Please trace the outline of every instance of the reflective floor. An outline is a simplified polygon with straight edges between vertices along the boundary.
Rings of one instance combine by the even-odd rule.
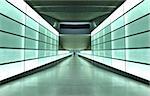
[[[83,59],[77,56],[74,57],[72,56],[54,67],[50,68],[46,70],[26,77],[6,84],[1,86],[0,87],[0,96],[150,96],[150,86],[147,86],[143,84],[127,78],[121,76],[104,70],[96,67],[89,63]]]

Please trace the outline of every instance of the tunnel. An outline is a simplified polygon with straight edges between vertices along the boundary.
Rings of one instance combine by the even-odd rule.
[[[0,0],[0,96],[150,96],[150,22],[150,0]]]

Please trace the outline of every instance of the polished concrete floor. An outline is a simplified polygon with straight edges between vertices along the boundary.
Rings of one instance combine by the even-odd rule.
[[[53,67],[46,70],[26,77],[0,86],[0,96],[150,96],[150,86],[148,86],[130,79],[121,76],[104,70],[96,67],[89,63],[83,59],[77,56],[72,56],[61,63]]]

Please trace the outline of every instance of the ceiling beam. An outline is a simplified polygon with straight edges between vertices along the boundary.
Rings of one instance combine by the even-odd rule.
[[[37,11],[42,12],[109,12],[113,10],[115,8],[108,8],[94,7],[75,7],[71,6],[73,7],[48,7],[44,8],[44,7],[35,8]]]
[[[53,6],[58,5],[56,6],[66,5],[70,5],[68,6],[73,5],[77,5],[82,6],[86,5],[101,6],[112,6],[120,4],[124,1],[126,0],[106,0],[94,1],[96,0],[90,1],[80,1],[82,0],[78,1],[71,1],[73,0],[67,1],[68,0],[64,1],[66,0],[61,1],[57,1],[57,0],[52,1],[48,0],[50,1],[46,0],[39,0],[41,1],[37,0],[36,1],[34,0],[25,0],[28,4],[32,4],[32,6]]]
[[[46,14],[48,16],[52,16],[50,17],[57,18],[59,21],[64,22],[68,22],[66,21],[71,22],[89,22],[89,20],[95,19],[92,17],[96,17],[95,18],[99,16],[106,15],[104,14],[109,14],[112,12],[77,12],[79,13],[67,12],[68,13],[64,12],[55,12],[53,15],[53,12],[42,12],[39,14]],[[85,17],[86,16],[88,17]]]
[[[32,6],[35,8],[51,8],[55,7],[53,8],[58,7],[81,7],[90,8],[88,7],[93,8],[93,7],[96,8],[94,7],[103,8],[116,8],[116,6],[105,6],[95,5],[97,6],[91,5],[83,5],[85,6],[77,5],[55,5],[51,6]]]

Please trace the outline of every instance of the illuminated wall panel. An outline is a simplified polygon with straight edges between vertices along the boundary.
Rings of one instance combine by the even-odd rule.
[[[25,41],[25,48],[30,49],[38,49],[38,41],[33,40],[29,39],[26,38]]]
[[[150,47],[150,32],[145,32],[145,33],[134,35],[126,38],[126,48],[141,48],[144,47],[142,48],[146,47]],[[135,43],[136,42],[138,43]]]
[[[112,49],[120,49],[125,48],[125,39],[123,38],[124,39],[120,39],[112,41]]]
[[[7,63],[13,62],[20,61],[24,60],[24,50],[22,49],[10,49],[4,48],[0,48],[0,64]],[[1,66],[2,65],[0,65],[0,66]]]
[[[7,78],[18,74],[37,67],[41,65],[45,64],[45,62],[42,62],[42,64],[40,64],[41,60],[47,60],[46,63],[48,63],[52,58],[52,56],[56,56],[58,52],[58,41],[59,43],[58,36],[58,32],[50,25],[22,0],[23,1],[17,0],[15,2],[12,0],[0,0],[0,50],[0,80],[6,79]],[[23,3],[23,6],[18,5]],[[44,58],[48,58],[49,59],[44,59]]]
[[[142,17],[150,12],[150,8],[149,8],[149,0],[144,0],[144,2],[141,2],[138,6],[135,7],[126,14],[125,14],[125,24],[129,23],[141,17]],[[131,3],[129,5],[128,4],[125,5],[131,6],[132,3],[133,3],[132,0],[129,3]],[[135,3],[136,1],[143,1],[143,0],[135,0]],[[125,7],[127,7],[125,6]],[[135,14],[133,15],[133,14]],[[129,1],[129,0],[128,0]],[[126,9],[126,8],[125,8]]]
[[[25,26],[13,20],[6,17],[1,14],[0,15],[0,30],[15,34],[19,35],[24,36],[24,35],[25,31],[24,33],[25,29]]]
[[[128,72],[132,74],[136,74],[135,75],[143,78],[145,79],[148,79],[150,82],[150,77],[149,72],[150,74],[150,69],[149,65],[146,65],[138,63],[130,62],[126,62],[126,72]]]
[[[112,58],[116,59],[120,59],[125,60],[125,50],[112,50]]]
[[[124,37],[125,35],[125,27],[122,27],[110,33],[113,35],[111,35],[112,37],[111,38],[112,40]]]
[[[111,25],[111,31],[112,31],[119,28],[124,25],[125,21],[124,20],[124,16],[121,16],[121,17],[114,21]]]
[[[125,66],[126,62],[125,61],[117,60],[118,59],[113,59],[112,62],[112,67],[116,68],[120,70],[125,71],[125,68],[126,64]]]
[[[150,25],[149,23],[150,15],[146,15],[148,16],[145,16],[129,24],[125,26],[126,34],[126,36],[135,34],[140,33],[146,31],[148,31],[150,28],[149,24]]]
[[[25,50],[25,59],[33,59],[38,58],[38,50]]]
[[[150,23],[150,4],[149,0],[136,0],[134,1],[130,0],[126,0],[124,4],[123,4],[102,23],[91,33],[91,37],[92,53],[95,56],[100,57],[101,60],[98,60],[102,63],[118,69],[129,73],[143,78],[149,80],[150,80],[150,76],[147,74],[150,74]],[[105,24],[105,22],[110,22],[109,24]]]
[[[0,81],[8,78],[20,73],[24,72],[24,62],[19,62],[15,63],[8,64],[2,65],[0,65],[0,74],[1,78],[0,76]]]
[[[149,52],[150,54],[150,49],[145,48],[147,49],[141,48],[143,49],[134,49],[128,50],[130,49],[126,50],[126,59],[132,61],[139,62],[143,63],[150,64],[150,58],[149,60],[150,57]]]
[[[28,27],[26,27],[25,32],[25,36],[31,39],[33,39],[38,40],[39,38],[38,33],[39,35],[38,31],[36,31]]]
[[[0,47],[14,48],[24,48],[24,38],[22,38],[22,37],[10,34],[0,31]]]
[[[25,14],[23,13],[19,10],[10,4],[11,3],[6,2],[6,0],[1,0],[0,3],[1,7],[0,5],[0,13],[13,19],[21,23],[25,24]],[[15,15],[14,16],[14,14],[15,14]]]
[[[39,31],[39,24],[38,23],[28,16],[26,16],[26,25],[31,28],[35,30]]]

